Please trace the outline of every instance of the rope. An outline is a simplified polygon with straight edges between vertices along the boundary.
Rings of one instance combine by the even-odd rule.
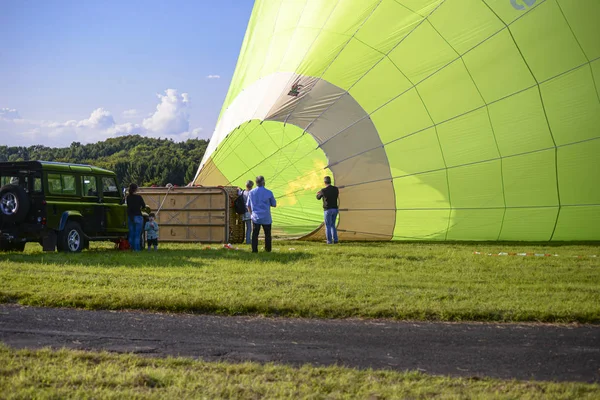
[[[158,209],[155,214],[156,214],[157,217],[164,204],[167,198],[169,193],[174,187],[171,183],[168,183],[166,186],[167,190],[168,189],[166,194]]]

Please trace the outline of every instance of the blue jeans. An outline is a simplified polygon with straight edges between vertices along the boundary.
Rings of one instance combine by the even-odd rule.
[[[251,244],[252,228],[252,223],[251,219],[249,219],[245,221],[246,235],[246,244]]]
[[[338,209],[329,209],[324,211],[324,216],[326,232],[326,238],[328,244],[334,243],[338,243],[338,238],[336,226],[336,221],[338,213]]]
[[[129,238],[128,238],[131,248],[135,251],[141,251],[141,237],[143,221],[143,216],[128,216],[129,230]]]

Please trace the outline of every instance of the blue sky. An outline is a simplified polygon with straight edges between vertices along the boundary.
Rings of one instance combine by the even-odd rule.
[[[126,0],[81,1],[73,0],[51,0],[39,1],[3,0],[0,4],[0,80],[0,145],[33,145],[66,146],[73,141],[92,142],[113,136],[132,133],[183,140],[189,137],[209,138],[214,128],[233,73],[253,5],[253,0],[140,1]]]

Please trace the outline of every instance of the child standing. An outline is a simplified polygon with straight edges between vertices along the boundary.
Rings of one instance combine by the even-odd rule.
[[[159,230],[158,224],[155,220],[155,216],[154,212],[149,214],[149,219],[145,226],[145,230],[147,234],[147,242],[148,250],[150,250],[153,245],[156,251],[158,247],[158,228]]]

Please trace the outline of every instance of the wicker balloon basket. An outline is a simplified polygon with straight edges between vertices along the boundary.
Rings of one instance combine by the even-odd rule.
[[[242,218],[243,216],[236,213],[234,204],[235,200],[238,196],[238,187],[224,187],[229,196],[229,243],[234,244],[240,244],[245,242],[245,224]]]

